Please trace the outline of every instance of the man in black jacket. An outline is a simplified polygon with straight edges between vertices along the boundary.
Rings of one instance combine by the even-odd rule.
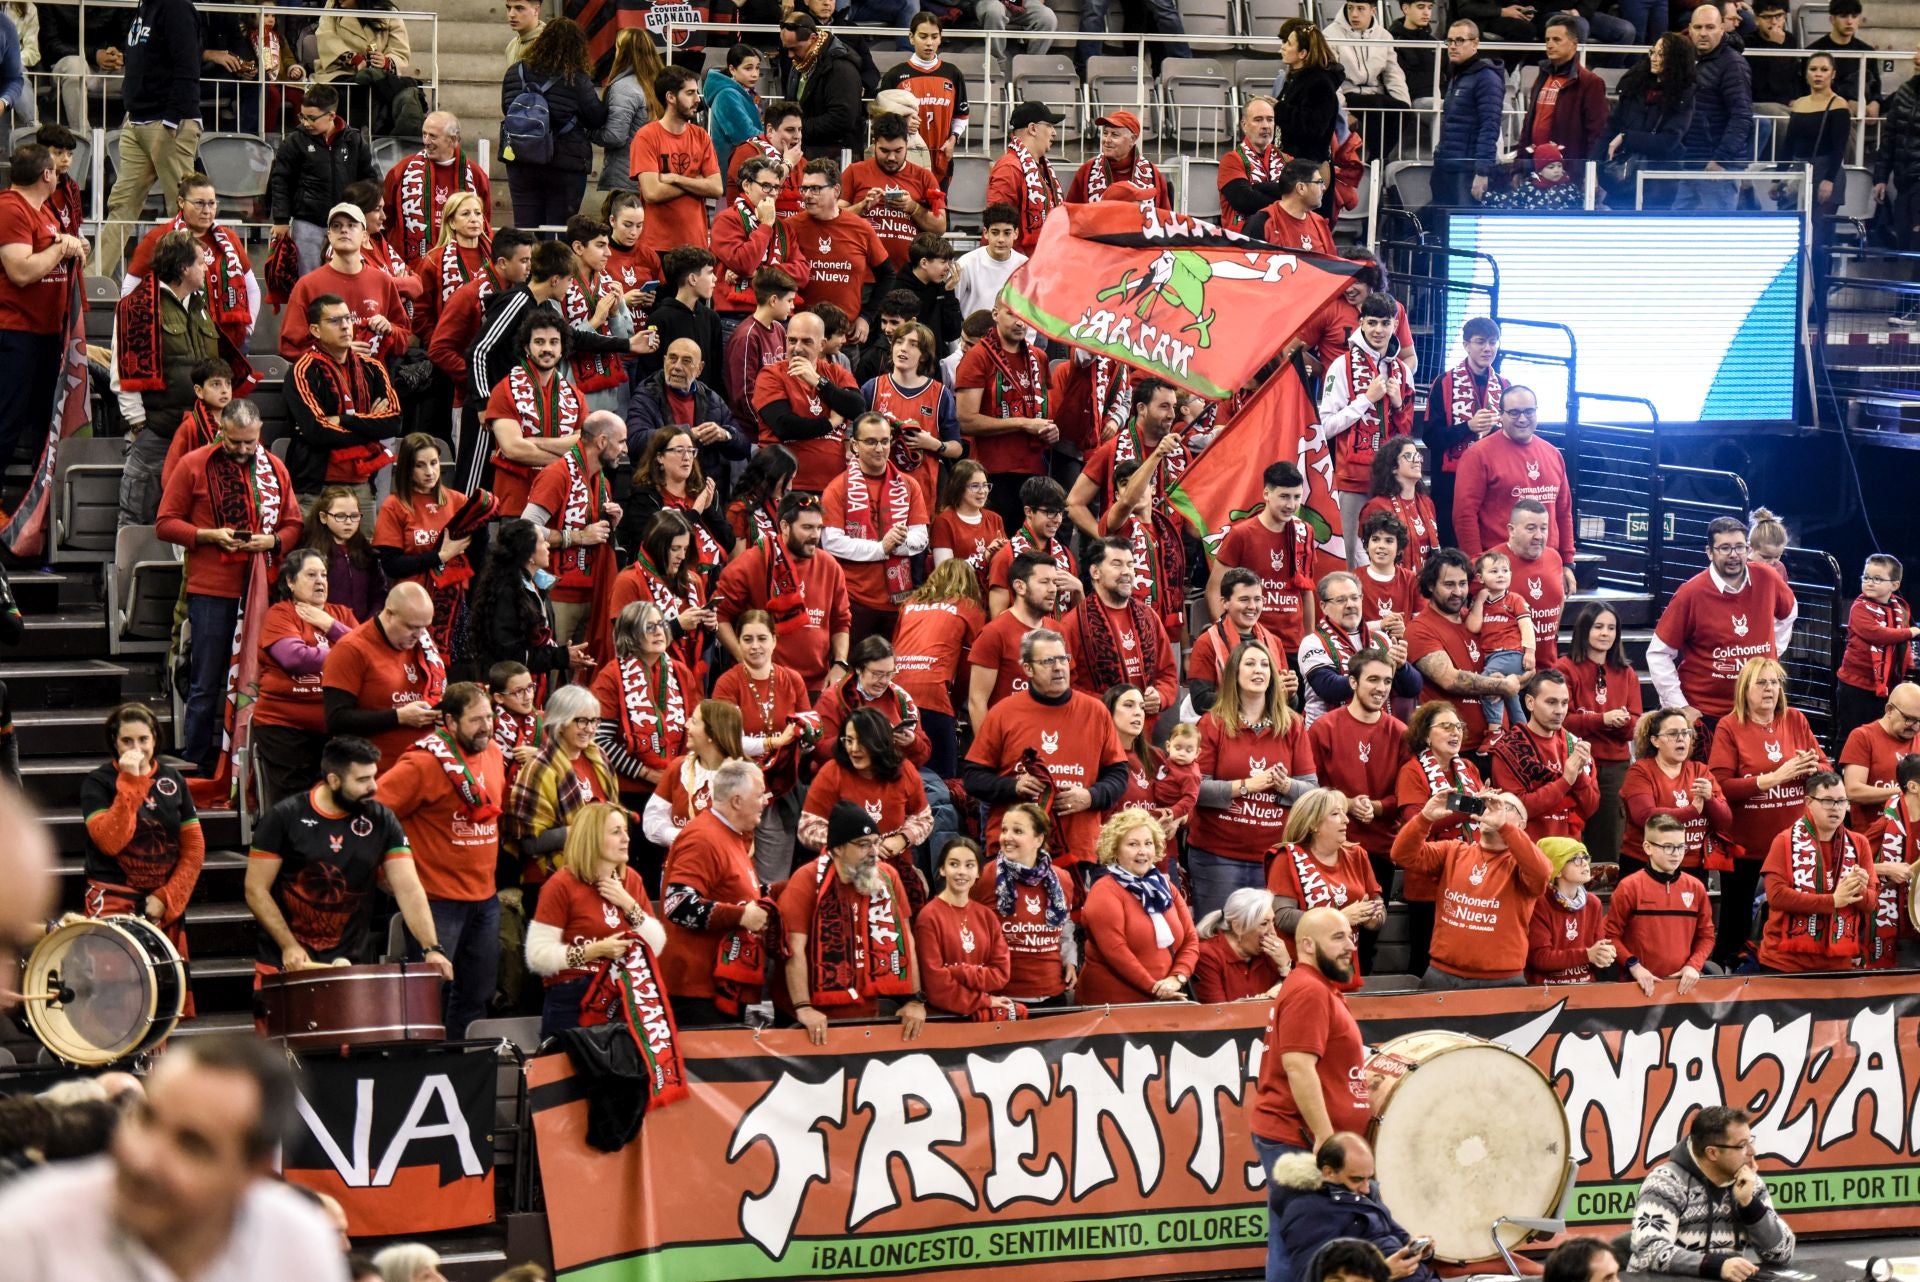
[[[121,92],[126,111],[116,166],[118,176],[107,201],[106,222],[101,231],[95,270],[117,277],[124,245],[157,177],[163,191],[176,191],[182,178],[195,171],[199,138],[201,43],[196,12],[189,0],[142,0],[129,27]]]
[[[915,318],[934,333],[936,364],[950,352],[960,339],[963,321],[953,283],[954,248],[946,238],[936,233],[923,232],[910,244],[906,270],[895,277],[894,288],[913,292],[920,305]]]
[[[1752,97],[1755,104],[1766,103],[1784,106],[1807,92],[1800,58],[1754,56],[1754,50],[1786,50],[1799,48],[1790,29],[1788,0],[1757,0],[1754,6],[1755,33],[1747,42],[1746,58],[1751,68]]]
[[[668,347],[678,339],[690,339],[698,345],[704,368],[719,369],[724,350],[719,316],[711,304],[717,280],[715,256],[703,246],[685,246],[667,251],[662,257],[660,301],[647,316],[647,325],[658,334],[658,346],[635,361],[634,378],[643,378],[661,370]]]
[[[668,424],[684,424],[691,432],[699,452],[697,458],[701,473],[716,484],[715,497],[703,515],[710,519],[719,514],[722,525],[729,496],[731,470],[750,456],[749,438],[735,420],[721,392],[700,380],[704,369],[698,346],[691,339],[679,338],[666,348],[664,368],[638,381],[628,407],[627,457],[637,462],[643,456],[654,433]],[[637,548],[658,503],[629,503],[618,490],[614,496],[622,501],[624,514],[619,539],[622,548]],[[640,478],[632,488],[645,488],[647,478]],[[724,548],[731,540],[715,533]]]
[[[333,206],[343,200],[346,187],[357,181],[381,181],[369,145],[359,130],[346,126],[339,112],[339,92],[333,85],[320,84],[307,89],[299,115],[299,129],[287,132],[275,155],[269,178],[269,210],[275,238],[292,234],[303,276],[325,261],[327,254],[325,223]]]
[[[373,508],[372,475],[389,460],[382,443],[402,432],[400,403],[382,362],[364,358],[352,349],[353,321],[350,305],[338,295],[326,294],[315,298],[306,311],[314,343],[290,368],[288,401],[295,435],[287,457],[288,470],[302,506],[308,509],[328,484],[351,487],[365,512]]]
[[[120,75],[126,65],[122,42],[129,32],[125,10],[99,6],[88,9],[83,30],[78,4],[39,4],[41,66],[52,71],[57,80],[62,120],[78,133],[86,133],[89,122],[89,95],[103,98],[111,79]]]
[[[857,154],[864,151],[862,99],[864,89],[859,59],[843,41],[819,25],[810,12],[794,11],[783,20],[780,33],[783,69],[787,72],[786,96],[799,103],[803,114],[803,149],[808,158],[838,158],[843,148]]]
[[[1914,56],[1915,75],[1903,83],[1886,101],[1880,148],[1873,161],[1874,196],[1876,204],[1884,205],[1888,198],[1888,183],[1893,187],[1892,227],[1900,249],[1908,252],[1920,247],[1920,52]],[[1912,323],[1912,317],[1903,310],[1902,323]]]

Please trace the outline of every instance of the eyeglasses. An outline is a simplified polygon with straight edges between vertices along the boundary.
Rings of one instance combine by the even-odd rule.
[[[690,456],[697,455],[699,449],[694,446],[674,446],[664,449],[661,453],[682,456]]]
[[[203,200],[187,200],[182,203],[190,208],[205,210],[215,210],[218,206],[218,199],[207,199]]]
[[[1515,408],[1506,410],[1502,412],[1516,419],[1535,419],[1537,415],[1537,408]]]
[[[1695,733],[1691,728],[1678,728],[1662,732],[1652,737],[1665,739],[1684,740],[1693,738]]]
[[[1070,657],[1062,656],[1034,659],[1027,662],[1027,666],[1037,668],[1051,668],[1067,666],[1070,662]]]
[[[360,523],[363,515],[357,510],[345,513],[339,513],[327,512],[322,514],[325,518],[339,523],[354,524]]]
[[[1755,1148],[1755,1141],[1750,1136],[1737,1144],[1718,1143],[1705,1146],[1710,1149],[1719,1149],[1733,1151],[1749,1151]]]
[[[1891,583],[1896,581],[1891,578],[1883,575],[1863,574],[1861,577],[1861,581],[1868,584],[1881,583]]]
[[[1571,856],[1567,861],[1568,865],[1577,864],[1592,864],[1591,855],[1583,853]]]
[[[325,326],[350,326],[353,322],[353,317],[350,312],[331,316],[323,316],[318,323]]]
[[[302,110],[299,117],[302,123],[317,124],[330,118],[332,114],[331,112],[313,112]]]
[[[665,621],[659,620],[652,620],[642,625],[642,629],[643,633],[664,632],[669,631],[669,626]]]
[[[1744,542],[1727,544],[1713,544],[1711,551],[1717,553],[1744,553],[1750,551],[1750,544]]]
[[[803,182],[799,189],[803,195],[808,195],[826,192],[831,189],[831,184],[804,184]]]
[[[1683,854],[1686,849],[1686,843],[1665,843],[1643,842],[1643,846],[1646,850],[1659,852],[1665,854]]]
[[[1808,798],[1808,804],[1831,807],[1842,807],[1848,804],[1845,796],[1839,797],[1814,797]]]
[[[1448,37],[1445,43],[1449,46],[1464,46],[1478,43],[1477,37]]]

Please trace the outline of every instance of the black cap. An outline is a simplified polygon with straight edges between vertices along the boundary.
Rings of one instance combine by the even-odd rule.
[[[1009,128],[1017,130],[1042,121],[1056,125],[1061,124],[1065,119],[1064,115],[1055,112],[1043,102],[1025,101],[1015,108],[1010,118]]]
[[[828,823],[827,847],[830,851],[854,842],[864,837],[880,835],[875,823],[865,810],[849,801],[842,800],[835,803],[830,813]]]

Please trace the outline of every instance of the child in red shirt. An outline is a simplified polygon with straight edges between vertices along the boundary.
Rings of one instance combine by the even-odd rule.
[[[1200,781],[1197,759],[1202,740],[1197,725],[1182,722],[1170,730],[1151,789],[1151,802],[1154,809],[1170,812],[1176,823],[1184,824],[1197,803]]]
[[[1511,590],[1511,566],[1506,554],[1485,551],[1473,562],[1480,584],[1464,622],[1467,630],[1478,638],[1478,648],[1483,656],[1481,671],[1489,675],[1531,675],[1535,645],[1530,615],[1525,600]],[[1481,701],[1490,736],[1504,723],[1519,724],[1528,719],[1518,696],[1487,695]]]
[[[1605,930],[1607,938],[1615,943],[1623,975],[1639,985],[1644,994],[1651,997],[1659,980],[1677,978],[1681,995],[1691,990],[1714,945],[1716,933],[1705,885],[1697,876],[1680,870],[1687,844],[1684,826],[1671,815],[1656,814],[1647,821],[1643,837],[1648,866],[1623,878],[1611,897]]]
[[[1551,835],[1537,843],[1553,869],[1554,880],[1535,907],[1530,927],[1526,977],[1528,984],[1585,984],[1595,982],[1595,970],[1611,967],[1616,958],[1615,945],[1605,938],[1605,906],[1588,889],[1593,875],[1588,849],[1575,838]]]

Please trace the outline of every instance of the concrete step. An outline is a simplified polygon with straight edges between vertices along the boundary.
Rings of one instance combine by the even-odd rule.
[[[95,754],[78,756],[48,756],[23,759],[21,765],[22,784],[27,794],[38,806],[49,809],[77,805],[83,780],[102,764],[102,755]]]
[[[58,852],[75,856],[85,848],[85,818],[76,806],[42,809],[42,820],[52,832]],[[237,850],[241,845],[238,813],[230,809],[204,810],[198,811],[210,850]],[[78,908],[82,878],[73,877],[63,880],[63,892],[71,888],[71,899],[63,899],[63,907]]]
[[[105,750],[103,725],[108,709],[35,709],[16,713],[14,720],[23,757],[81,754]],[[162,705],[153,709],[161,723],[160,731],[163,748],[171,743],[172,708]]]
[[[245,852],[236,849],[210,850],[206,855],[193,898],[225,901],[242,899],[244,894],[244,874],[249,860]],[[63,900],[71,888],[77,896],[85,884],[85,857],[77,856],[61,859],[57,869],[61,882]]]
[[[64,570],[43,569],[20,572],[10,575],[9,584],[18,606],[24,616],[30,617],[57,613],[65,609],[77,609],[98,600],[99,584],[98,574],[87,572],[86,567],[69,567]]]
[[[127,667],[100,659],[79,658],[65,661],[13,662],[0,663],[0,681],[5,683],[17,715],[28,709],[107,709],[123,698],[123,685],[130,674]]]
[[[257,940],[255,920],[243,900],[206,902],[190,905],[185,917],[190,950],[196,955],[211,957],[243,955],[250,956],[255,948]]]
[[[87,609],[71,608],[43,614],[27,614],[24,620],[25,635],[11,653],[21,658],[54,658],[101,657],[110,654],[110,639],[103,609],[94,607]]]

